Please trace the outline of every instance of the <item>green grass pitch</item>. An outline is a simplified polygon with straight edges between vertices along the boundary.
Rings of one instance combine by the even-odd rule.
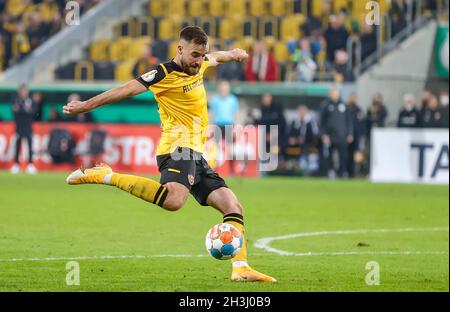
[[[278,284],[234,283],[230,281],[230,261],[218,261],[207,255],[204,245],[205,234],[212,225],[221,222],[221,215],[212,208],[200,206],[191,198],[183,209],[175,213],[167,212],[112,187],[96,185],[70,186],[65,184],[65,174],[41,173],[33,177],[23,174],[14,176],[2,171],[0,178],[0,291],[244,291],[449,291],[449,197],[448,186],[373,184],[366,181],[333,181],[285,178],[245,179],[227,179],[245,208],[245,220],[249,243],[249,262],[254,268],[277,278]],[[80,286],[66,286],[66,262],[76,257],[80,267]],[[365,278],[370,270],[365,267],[370,260],[379,263],[380,285],[366,285]],[[300,235],[272,241],[269,247],[289,253],[284,255],[254,247],[260,239],[294,234]],[[320,236],[303,233],[324,232]],[[334,232],[360,230],[360,232]]]

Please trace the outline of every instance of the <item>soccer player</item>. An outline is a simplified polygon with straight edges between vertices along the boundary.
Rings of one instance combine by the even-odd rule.
[[[235,225],[245,236],[243,217],[243,209],[237,198],[218,174],[211,169],[202,155],[207,137],[208,119],[206,92],[203,83],[203,75],[207,68],[231,61],[242,61],[248,58],[248,54],[243,50],[239,49],[228,51],[209,52],[208,37],[200,27],[188,26],[181,31],[176,57],[170,62],[159,65],[156,69],[145,74],[140,77],[85,101],[73,101],[64,106],[63,112],[68,115],[85,113],[101,106],[117,102],[123,99],[140,94],[149,90],[153,92],[157,101],[161,120],[162,135],[157,148],[157,162],[161,176],[160,183],[143,177],[116,173],[107,165],[101,164],[89,169],[78,169],[68,176],[67,181],[70,185],[83,184],[102,184],[115,186],[144,200],[157,205],[169,211],[176,211],[182,208],[190,192],[201,205],[214,207],[223,214],[223,222]],[[246,238],[240,253],[232,259],[232,268],[231,281],[248,281],[277,282],[274,278],[263,274],[251,268],[247,262],[247,254]]]

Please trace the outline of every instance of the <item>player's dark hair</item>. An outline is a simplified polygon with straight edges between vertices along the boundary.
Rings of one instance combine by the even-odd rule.
[[[205,33],[203,29],[197,26],[188,26],[184,28],[183,28],[180,33],[180,39],[186,40],[188,42],[194,42],[194,44],[199,45],[206,45],[208,42],[208,37],[206,33]]]

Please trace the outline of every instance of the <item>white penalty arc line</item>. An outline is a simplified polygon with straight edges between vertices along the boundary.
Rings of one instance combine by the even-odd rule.
[[[448,232],[450,228],[438,227],[432,228],[411,228],[389,229],[375,229],[367,230],[369,229],[351,230],[331,231],[309,232],[264,238],[257,240],[254,244],[255,247],[273,253],[284,256],[327,256],[350,255],[443,255],[450,253],[447,251],[370,251],[326,252],[308,252],[298,253],[286,251],[274,248],[270,246],[273,241],[304,237],[331,235],[363,234],[374,233],[396,233],[419,232]]]
[[[273,241],[301,237],[305,237],[325,235],[341,235],[346,234],[400,232],[412,232],[427,231],[431,232],[444,231],[449,231],[449,228],[424,228],[420,229],[416,228],[407,228],[405,229],[389,229],[367,230],[333,231],[311,232],[287,235],[283,236],[271,237],[260,239],[255,242],[255,247],[283,256],[296,256],[300,257],[315,256],[327,256],[350,255],[439,255],[448,254],[448,251],[379,251],[329,252],[311,252],[297,253],[289,252],[273,248],[268,245]],[[194,258],[211,257],[206,253],[204,254],[167,254],[145,255],[113,255],[91,256],[58,257],[28,258],[0,258],[0,262],[21,262],[52,261],[66,261],[99,260],[131,260],[146,259],[169,258]],[[252,254],[252,256],[267,256],[264,254]]]

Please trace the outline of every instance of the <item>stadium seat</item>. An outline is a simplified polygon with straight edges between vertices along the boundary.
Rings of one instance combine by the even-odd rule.
[[[223,39],[227,40],[236,38],[235,33],[236,35],[236,28],[237,24],[235,19],[231,18],[223,18],[220,24],[220,31],[219,29],[220,38]]]
[[[212,37],[216,37],[219,35],[217,29],[217,22],[215,18],[213,17],[199,17],[197,21],[197,25],[199,25],[206,32],[208,36]]]
[[[180,16],[185,16],[186,14],[186,5],[187,1],[185,0],[169,0],[171,1],[167,1],[166,8],[165,16],[169,17]]]
[[[97,80],[105,80],[103,81],[110,80],[114,80],[115,64],[112,62],[95,62],[94,65],[94,79]]]
[[[212,16],[213,17],[218,17],[223,16],[225,11],[225,7],[224,0],[216,0],[212,1],[208,1],[207,3],[208,9],[208,15]]]
[[[290,56],[288,50],[287,45],[283,42],[276,42],[274,46],[274,55],[277,61],[280,62],[285,62],[289,61]]]
[[[132,71],[134,66],[136,62],[136,60],[128,60],[118,65],[115,70],[115,80],[120,82],[127,81],[128,81],[134,78],[132,74]]]
[[[205,0],[189,0],[188,3],[188,15],[193,17],[197,17],[204,16],[207,14],[206,9],[206,4]]]
[[[305,20],[305,17],[301,14],[297,14],[295,15],[289,16],[282,20],[281,25],[281,31],[280,35],[281,37],[281,41],[285,41],[284,42],[295,39],[299,39],[301,35],[300,28],[300,26],[304,24]]]
[[[150,0],[149,11],[149,13],[148,11],[150,17],[157,17],[164,16],[165,12],[165,5],[166,1],[162,0]]]
[[[234,16],[247,16],[247,0],[225,0],[225,15],[229,17]]]
[[[280,16],[285,16],[287,12],[287,1],[283,0],[269,0],[269,11],[271,15]]]
[[[109,56],[108,52],[108,48],[111,43],[111,41],[107,39],[102,39],[95,42],[90,46],[89,51],[89,56],[91,60],[96,62],[99,61],[104,61],[108,60]]]
[[[154,21],[152,18],[148,17],[141,17],[136,20],[136,26],[135,33],[136,37],[148,37],[155,38],[155,32]]]
[[[122,37],[115,41],[109,45],[109,56],[110,60],[115,61],[119,61],[126,60],[128,56],[128,48],[129,50],[131,43],[132,45],[132,39],[127,37]]]
[[[127,58],[132,58],[132,59],[140,57],[145,46],[149,46],[151,42],[151,41],[150,37],[143,37],[132,40],[132,41],[129,48],[127,50],[128,53]]]
[[[80,61],[76,63],[74,71],[74,80],[79,81],[87,80],[89,81],[93,81],[94,79],[94,66],[92,62],[88,61]]]
[[[316,17],[321,17],[323,14],[324,6],[324,0],[312,0],[312,5],[311,10],[312,15]],[[364,2],[362,1],[352,1],[355,2]],[[325,0],[325,1],[329,1],[330,0]]]
[[[168,59],[170,59],[174,58],[177,54],[178,41],[172,41],[169,46],[168,57]]]
[[[333,7],[335,12],[339,12],[342,8],[349,8],[349,5],[348,0],[334,0],[334,3]]]
[[[173,19],[169,18],[165,18],[160,21],[159,25],[158,38],[162,40],[170,40],[175,39],[174,24],[174,23]]]
[[[247,17],[243,19],[242,20],[240,24],[240,31],[238,31],[238,38],[243,37],[247,37],[258,38],[258,22],[256,17]]]
[[[266,1],[264,0],[250,0],[249,5],[249,15],[254,16],[262,16],[266,14],[267,12]]]
[[[248,51],[253,47],[255,43],[255,39],[250,37],[245,37],[241,39],[237,41],[236,40],[235,46],[238,48],[244,49],[244,50]]]
[[[259,21],[259,30],[260,38],[271,37],[275,38],[278,40],[280,39],[279,30],[279,22],[277,18],[272,16],[264,16],[266,17],[262,17]]]

